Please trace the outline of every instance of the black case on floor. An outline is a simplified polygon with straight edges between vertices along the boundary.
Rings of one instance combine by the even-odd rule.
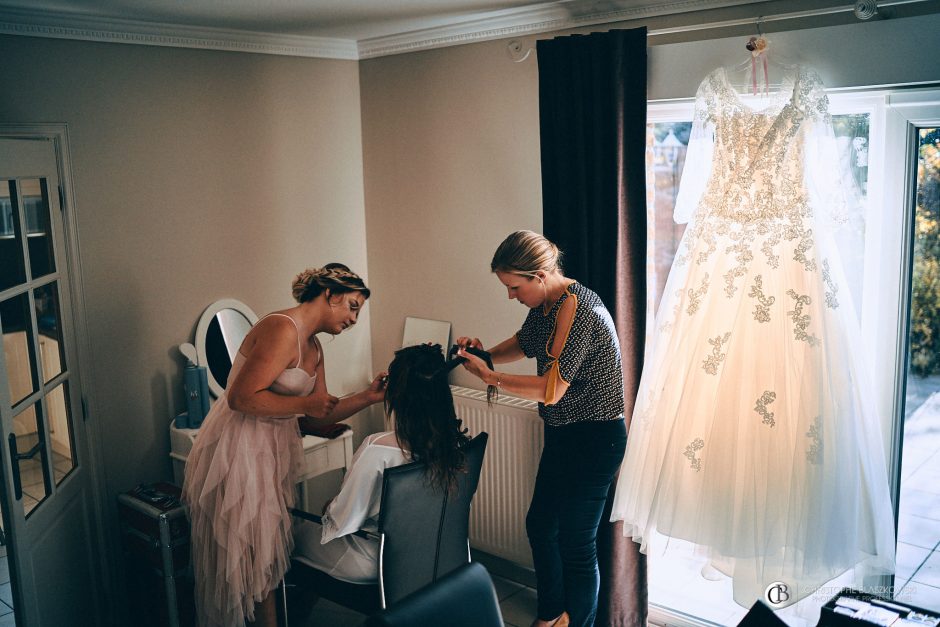
[[[130,613],[136,625],[154,625],[174,627],[191,627],[195,624],[194,589],[189,556],[190,528],[184,507],[179,502],[181,488],[167,483],[158,483],[138,487],[117,497],[125,562]]]
[[[837,600],[844,597],[870,603],[874,599],[880,602],[876,606],[899,614],[899,618],[907,618],[912,612],[924,617],[935,618],[940,618],[940,613],[914,606],[902,600],[891,600],[851,589],[845,588],[827,602],[821,611],[820,619],[816,627],[863,627],[875,624],[866,620],[853,617],[836,612]],[[925,627],[931,623],[924,623]]]

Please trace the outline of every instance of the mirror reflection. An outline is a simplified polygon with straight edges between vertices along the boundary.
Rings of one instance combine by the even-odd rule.
[[[402,343],[402,348],[414,345],[427,343],[440,345],[446,349],[450,344],[451,322],[426,319],[409,316],[405,318],[405,322]]]
[[[196,351],[197,365],[205,368],[207,381],[211,395],[217,398],[224,392],[232,365],[242,342],[258,318],[252,309],[240,301],[233,299],[223,299],[210,304],[203,313],[197,325],[194,341]]]
[[[206,366],[211,374],[222,389],[226,387],[229,374],[237,352],[244,338],[250,330],[252,325],[249,319],[241,312],[234,309],[223,309],[214,316],[208,327],[206,337]]]

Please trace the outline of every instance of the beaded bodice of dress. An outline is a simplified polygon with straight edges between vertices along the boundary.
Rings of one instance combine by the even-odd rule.
[[[820,115],[827,116],[828,108],[817,75],[801,68],[794,69],[784,80],[782,89],[770,99],[766,107],[755,109],[748,105],[731,86],[725,68],[718,68],[707,77],[700,91],[700,100],[696,114],[713,127],[715,148],[711,179],[702,200],[702,208],[712,215],[717,215],[740,222],[748,222],[784,218],[794,207],[806,204],[803,181],[803,145],[799,133],[805,119]]]
[[[783,81],[783,86],[764,108],[754,109],[733,89],[723,68],[718,68],[707,76],[698,90],[695,109],[695,124],[713,137],[714,147],[710,173],[683,246],[678,252],[676,262],[681,265],[686,263],[698,240],[705,240],[706,247],[700,247],[693,261],[702,265],[719,247],[717,238],[724,235],[734,242],[722,251],[734,254],[739,262],[738,267],[724,278],[726,295],[731,298],[737,291],[736,279],[742,276],[756,253],[762,253],[772,269],[780,265],[779,243],[792,242],[796,250],[791,259],[802,264],[807,271],[815,271],[816,263],[810,251],[814,246],[811,220],[813,213],[805,178],[807,128],[814,124],[829,125],[828,101],[817,73],[798,66]]]

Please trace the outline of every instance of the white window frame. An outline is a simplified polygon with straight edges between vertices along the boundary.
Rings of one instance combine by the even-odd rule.
[[[913,233],[916,187],[918,129],[940,126],[940,88],[896,91],[884,93],[880,116],[883,122],[883,149],[877,154],[882,163],[870,163],[869,172],[877,168],[880,174],[876,190],[869,181],[869,196],[872,201],[867,228],[864,300],[863,337],[873,338],[872,357],[875,373],[885,373],[874,378],[878,412],[886,418],[883,424],[895,516],[897,520],[900,488],[902,446],[909,340]],[[869,246],[875,254],[869,255]]]

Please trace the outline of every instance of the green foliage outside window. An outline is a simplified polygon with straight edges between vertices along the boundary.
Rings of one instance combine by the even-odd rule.
[[[940,128],[921,130],[920,135],[914,240],[914,261],[913,265],[910,346],[911,371],[920,377],[940,373]]]

